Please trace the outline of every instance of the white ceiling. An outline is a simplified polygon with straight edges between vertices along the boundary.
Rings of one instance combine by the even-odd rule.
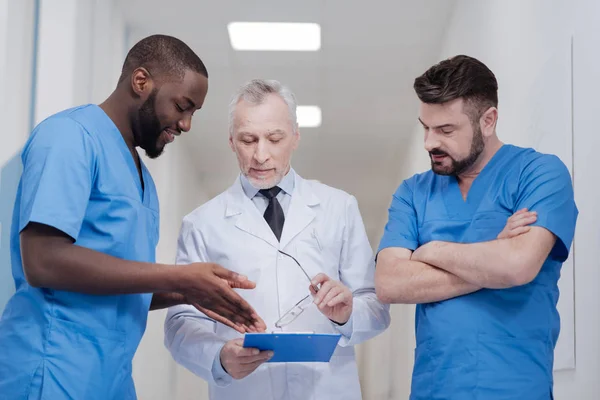
[[[195,115],[192,131],[177,141],[190,152],[204,189],[211,197],[226,189],[233,181],[238,171],[235,157],[228,148],[227,107],[229,98],[237,86],[252,78],[278,79],[295,91],[299,104],[319,105],[324,113],[322,127],[301,130],[301,145],[294,155],[293,166],[303,177],[315,179],[350,192],[357,197],[372,245],[380,237],[391,197],[400,179],[404,143],[415,131],[418,102],[412,90],[413,79],[438,60],[447,22],[454,7],[454,1],[408,0],[304,0],[300,1],[268,0],[203,1],[193,0],[128,0],[120,2],[129,28],[131,44],[144,36],[154,33],[172,34],[185,41],[200,55],[209,72],[209,92],[203,109]],[[226,25],[233,21],[287,22],[315,22],[321,25],[322,46],[320,52],[235,52],[230,46]]]

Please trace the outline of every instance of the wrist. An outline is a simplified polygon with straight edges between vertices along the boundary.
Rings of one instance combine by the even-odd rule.
[[[165,282],[168,288],[167,290],[171,292],[186,293],[190,280],[187,275],[186,266],[184,265],[175,265],[173,266],[168,266],[165,270],[164,282]]]

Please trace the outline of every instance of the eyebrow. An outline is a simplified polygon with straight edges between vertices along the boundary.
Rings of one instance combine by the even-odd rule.
[[[444,124],[442,125],[431,127],[429,128],[438,129],[439,129],[451,127],[453,128],[457,126],[454,124]],[[429,127],[419,118],[421,117],[418,117],[418,121],[424,126],[422,127]]]

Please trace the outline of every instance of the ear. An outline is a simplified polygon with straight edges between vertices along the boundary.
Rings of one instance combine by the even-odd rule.
[[[296,150],[299,144],[301,138],[300,131],[301,130],[297,129],[295,134],[293,134],[293,150]]]
[[[229,136],[229,145],[232,151],[235,153],[235,147],[233,141],[233,137],[231,133]]]
[[[143,99],[147,98],[154,88],[154,82],[149,72],[146,68],[140,67],[134,70],[131,75],[131,85],[133,93],[138,97]]]
[[[484,137],[492,137],[495,133],[498,115],[498,111],[496,107],[490,107],[484,112],[479,121],[481,130]]]

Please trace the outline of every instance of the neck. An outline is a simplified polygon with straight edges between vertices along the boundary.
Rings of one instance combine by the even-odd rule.
[[[131,107],[125,96],[117,89],[103,102],[98,106],[104,111],[117,127],[123,137],[124,141],[132,152],[135,150],[136,144],[132,129],[130,117]]]
[[[477,160],[472,166],[462,173],[457,176],[457,179],[460,185],[468,188],[474,180],[485,167],[493,157],[503,144],[496,136],[487,143],[483,151]]]

